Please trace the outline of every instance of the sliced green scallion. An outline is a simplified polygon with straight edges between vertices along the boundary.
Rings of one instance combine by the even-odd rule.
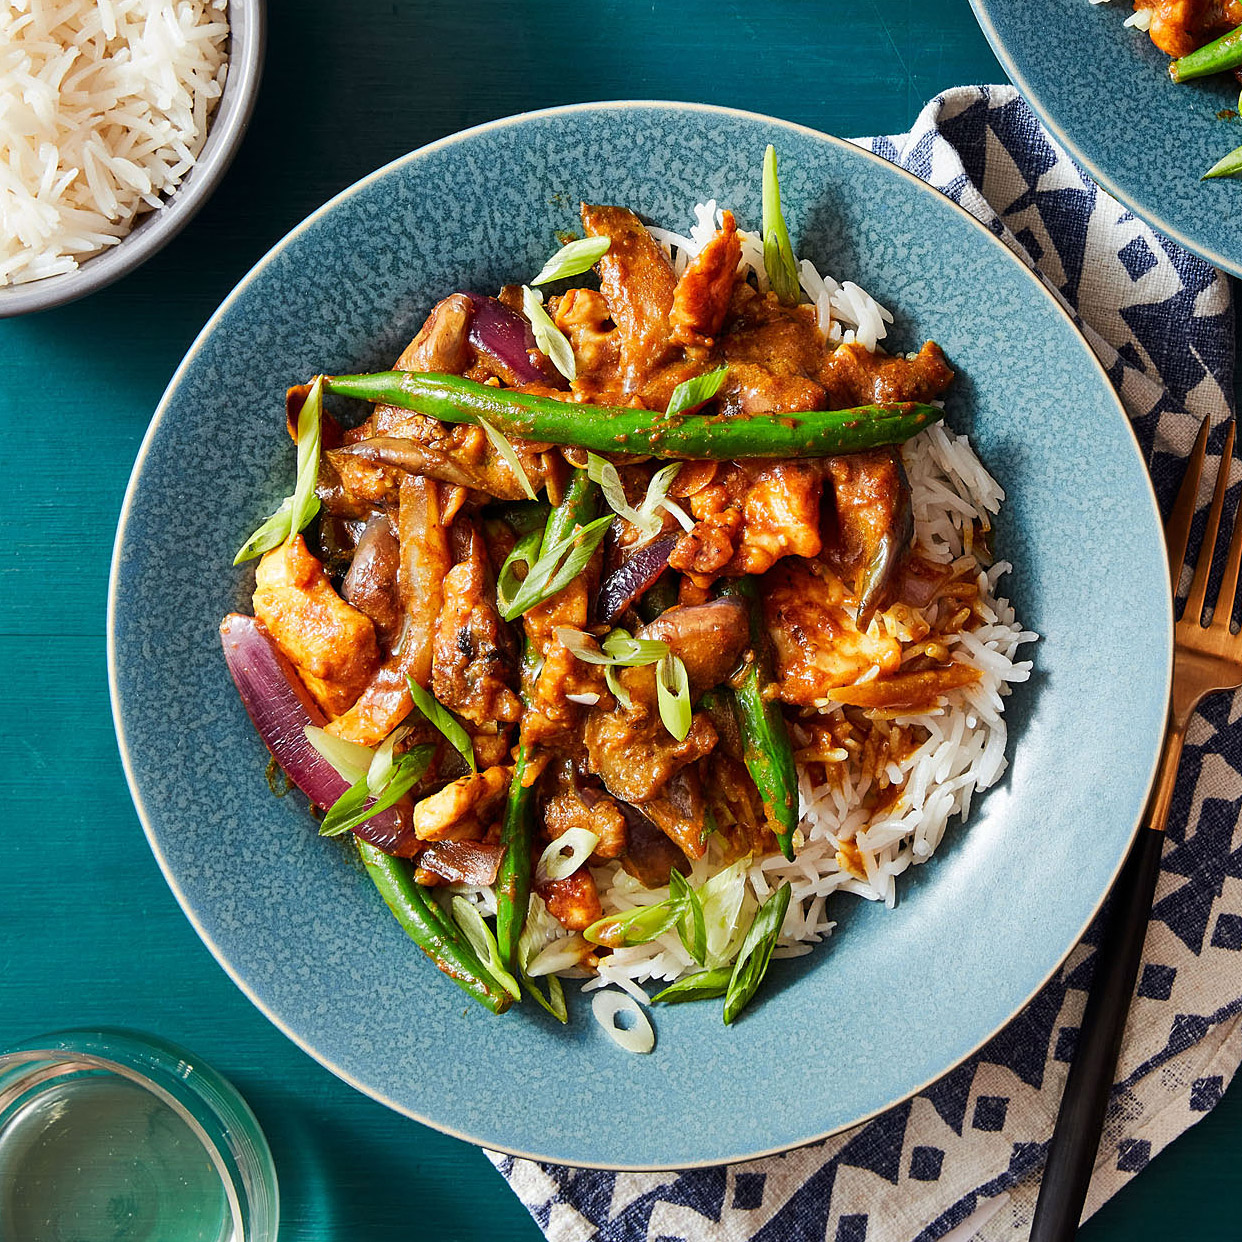
[[[598,666],[635,667],[656,663],[670,654],[668,645],[660,640],[635,638],[623,629],[613,629],[599,645],[591,636],[571,627],[561,626],[554,629],[555,638],[579,659]]]
[[[277,510],[258,527],[235,556],[234,566],[257,557],[290,540],[312,520],[318,511],[319,502],[314,490],[318,475],[321,440],[323,377],[319,375],[311,385],[298,416],[297,468],[294,494],[284,498]]]
[[[464,758],[473,773],[478,771],[471,738],[457,719],[411,677],[407,677],[407,685],[416,707]]]
[[[797,265],[782,211],[775,148],[769,143],[764,154],[762,193],[762,224],[764,264],[771,287],[780,301],[787,305],[796,305],[800,299]]]
[[[588,942],[578,933],[554,939],[530,959],[524,969],[531,978],[538,978],[553,975],[559,971],[579,967],[582,961],[592,950]]]
[[[728,368],[723,366],[715,370],[693,377],[678,384],[671,395],[667,408],[667,416],[675,416],[694,411],[716,396],[728,374]]]
[[[532,923],[526,919],[516,946],[516,959],[519,972],[528,992],[543,1009],[564,1025],[569,1019],[562,983],[555,973],[547,975],[548,993],[546,999],[528,969],[542,954],[543,950],[536,952]],[[541,900],[533,894],[529,901],[533,904]]]
[[[678,1003],[723,997],[726,993],[732,976],[732,967],[727,966],[714,969],[702,971],[675,981],[653,997],[653,1003]]]
[[[638,1054],[649,1054],[655,1046],[655,1035],[649,1019],[635,1000],[625,993],[611,990],[597,991],[592,998],[592,1014],[614,1042],[627,1051]],[[622,1013],[628,1014],[630,1025],[626,1027],[619,1026],[617,1020]]]
[[[326,813],[319,830],[319,836],[336,837],[355,829],[376,815],[390,808],[414,786],[425,774],[434,754],[433,745],[416,746],[398,759],[391,767],[386,781],[377,793],[372,793],[366,773],[343,793]],[[371,805],[366,804],[373,798]]]
[[[505,621],[512,621],[566,587],[586,567],[613,520],[612,514],[608,514],[570,532],[547,548],[529,568],[527,575],[513,595],[500,601],[500,612]]]
[[[787,881],[771,894],[759,909],[744,939],[733,968],[724,1003],[724,1023],[731,1024],[754,995],[763,979],[778,939],[792,891]]]
[[[681,902],[665,901],[656,904],[641,906],[616,914],[607,915],[586,928],[583,935],[589,942],[616,949],[649,942],[675,926],[685,912]]]
[[[1239,146],[1225,156],[1205,172],[1201,179],[1205,180],[1237,175],[1242,172],[1242,146]]]
[[[702,903],[696,891],[675,868],[670,871],[670,900],[681,903],[685,912],[677,924],[677,931],[684,947],[694,961],[701,967],[705,964],[707,950],[705,920]]]
[[[547,261],[539,273],[530,283],[536,286],[579,275],[588,271],[609,250],[611,239],[607,237],[589,237],[569,242]]]
[[[593,853],[599,842],[599,836],[585,828],[571,827],[548,844],[539,859],[535,871],[537,883],[565,879],[579,869]]]
[[[542,526],[527,532],[520,537],[503,563],[497,577],[497,604],[503,616],[512,605],[522,587],[524,579],[529,576],[538,558],[539,549],[543,538],[543,530]],[[525,566],[525,575],[519,576],[517,572],[517,566]]]
[[[310,745],[337,771],[341,777],[351,784],[366,777],[376,752],[370,747],[339,738],[323,729],[313,725],[306,725],[303,730]]]
[[[568,380],[572,381],[576,376],[576,361],[569,341],[552,320],[543,305],[540,295],[528,286],[522,286],[523,312],[531,326],[537,346],[544,352],[559,372]]]
[[[516,477],[530,500],[536,500],[536,492],[510,440],[489,421],[480,415],[476,420],[494,447]]]
[[[605,681],[608,688],[623,711],[629,711],[632,707],[632,699],[619,678],[616,665],[610,664],[605,667]]]
[[[463,896],[457,895],[452,898],[451,907],[453,919],[483,964],[514,1000],[521,1000],[521,990],[516,980],[502,964],[496,939],[477,907]]]
[[[656,667],[656,681],[658,709],[661,719],[669,733],[679,741],[684,741],[690,730],[692,722],[692,706],[690,700],[688,675],[684,662],[677,656],[670,654],[661,659]]]

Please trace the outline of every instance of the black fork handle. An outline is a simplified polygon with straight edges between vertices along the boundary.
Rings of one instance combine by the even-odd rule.
[[[1032,1224],[1030,1242],[1065,1242],[1075,1236],[1091,1179],[1143,947],[1160,867],[1164,832],[1153,827],[1142,828],[1113,892],[1113,904],[1096,957],[1095,971],[1049,1150]]]

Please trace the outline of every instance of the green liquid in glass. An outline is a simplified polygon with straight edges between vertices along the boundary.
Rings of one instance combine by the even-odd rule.
[[[228,1242],[234,1234],[222,1181],[202,1144],[179,1116],[142,1087],[109,1073],[86,1074],[55,1085],[24,1106],[0,1132],[0,1237],[6,1242]]]

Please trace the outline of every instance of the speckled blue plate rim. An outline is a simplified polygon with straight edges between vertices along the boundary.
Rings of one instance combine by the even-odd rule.
[[[956,210],[977,230],[980,237],[1020,271],[1074,331],[1084,355],[1111,397],[1146,485],[1146,496],[1157,530],[1162,528],[1157,501],[1130,422],[1100,362],[1057,299],[1009,248],[960,206],[912,174],[847,141],[809,127],[749,111],[713,105],[660,100],[617,100],[575,104],[516,114],[456,132],[395,159],[337,194],[283,237],[242,278],[203,327],[170,380],[140,446],[121,507],[110,569],[107,606],[107,659],[110,699],[120,756],[138,818],[166,882],[197,934],[228,976],[257,1009],[293,1043],[350,1086],[403,1115],[459,1139],[528,1159],[623,1171],[645,1172],[719,1166],[719,1158],[656,1164],[568,1160],[558,1156],[482,1138],[407,1107],[333,1062],[271,1009],[233,965],[205,927],[166,858],[141,789],[127,738],[118,672],[117,627],[119,579],[131,512],[148,454],[173,395],[206,340],[257,275],[318,220],[331,213],[342,202],[394,170],[469,137],[512,126],[531,119],[565,117],[583,113],[644,108],[670,109],[756,122],[786,130],[848,151],[851,157],[872,162]],[[730,1155],[726,1163],[766,1157],[825,1139],[868,1121],[921,1092],[968,1060],[1018,1014],[1054,977],[1102,907],[1124,864],[1128,846],[1118,861],[1102,893],[1061,954],[1013,1013],[935,1075],[850,1120],[772,1147]],[[1171,594],[1165,594],[1163,634],[1166,659],[1159,680],[1161,701],[1167,703],[1171,684],[1173,615]],[[1160,747],[1156,745],[1144,787],[1147,798],[1156,777]],[[1125,840],[1131,844],[1142,823],[1140,815]]]
[[[1056,119],[1054,112],[1020,69],[1007,45],[1001,39],[987,8],[987,0],[969,0],[976,19],[989,44],[1011,81],[1037,114],[1040,120],[1058,142],[1098,185],[1150,226],[1179,245],[1233,276],[1242,278],[1242,258],[1230,258],[1218,252],[1214,247],[1195,240],[1160,216],[1158,211],[1145,205],[1121,185],[1096,161],[1092,159]]]

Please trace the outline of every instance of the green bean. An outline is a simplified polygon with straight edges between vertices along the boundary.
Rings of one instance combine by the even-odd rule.
[[[587,405],[488,386],[456,376],[393,371],[370,374],[325,377],[325,392],[410,409],[449,423],[470,423],[483,416],[505,434],[600,452],[642,452],[666,458],[717,460],[756,457],[821,457],[903,442],[943,416],[939,407],[913,402],[863,406],[837,411],[816,411],[731,416],[694,413],[671,416],[641,409]]]
[[[637,609],[644,622],[650,623],[663,613],[677,604],[678,600],[677,575],[672,571],[666,571],[637,601]]]
[[[753,578],[748,576],[726,582],[721,588],[720,594],[743,599],[748,607],[752,658],[733,691],[738,710],[745,764],[763,800],[765,815],[784,856],[793,860],[793,833],[797,826],[799,811],[797,773],[787,728],[778,701],[764,693],[774,680],[771,646],[762,618],[757,587]]]
[[[524,784],[530,756],[526,743],[519,746],[501,827],[500,843],[504,850],[495,885],[497,908],[497,940],[502,964],[511,974],[516,973],[518,944],[525,922],[530,900],[532,868],[533,786]]]
[[[520,537],[535,529],[541,529],[546,525],[551,507],[544,501],[523,501],[499,502],[484,510],[485,516],[497,519],[507,524],[516,536]]]
[[[497,939],[502,963],[510,973],[516,973],[518,944],[528,912],[531,888],[531,862],[533,827],[533,786],[524,783],[531,755],[524,741],[519,746],[501,828],[501,841],[504,851],[496,883],[497,909]],[[561,503],[552,509],[546,521],[539,555],[593,518],[598,504],[599,489],[584,470],[574,470]],[[533,679],[538,658],[528,637],[524,637],[522,650],[523,686],[523,707],[530,707],[526,687]]]
[[[1189,54],[1171,62],[1169,72],[1173,81],[1178,83],[1234,69],[1242,65],[1242,25]]]
[[[409,862],[386,854],[361,839],[355,838],[365,868],[388,906],[408,935],[439,969],[476,1000],[495,1013],[502,1013],[510,1006],[511,998],[415,878]]]

